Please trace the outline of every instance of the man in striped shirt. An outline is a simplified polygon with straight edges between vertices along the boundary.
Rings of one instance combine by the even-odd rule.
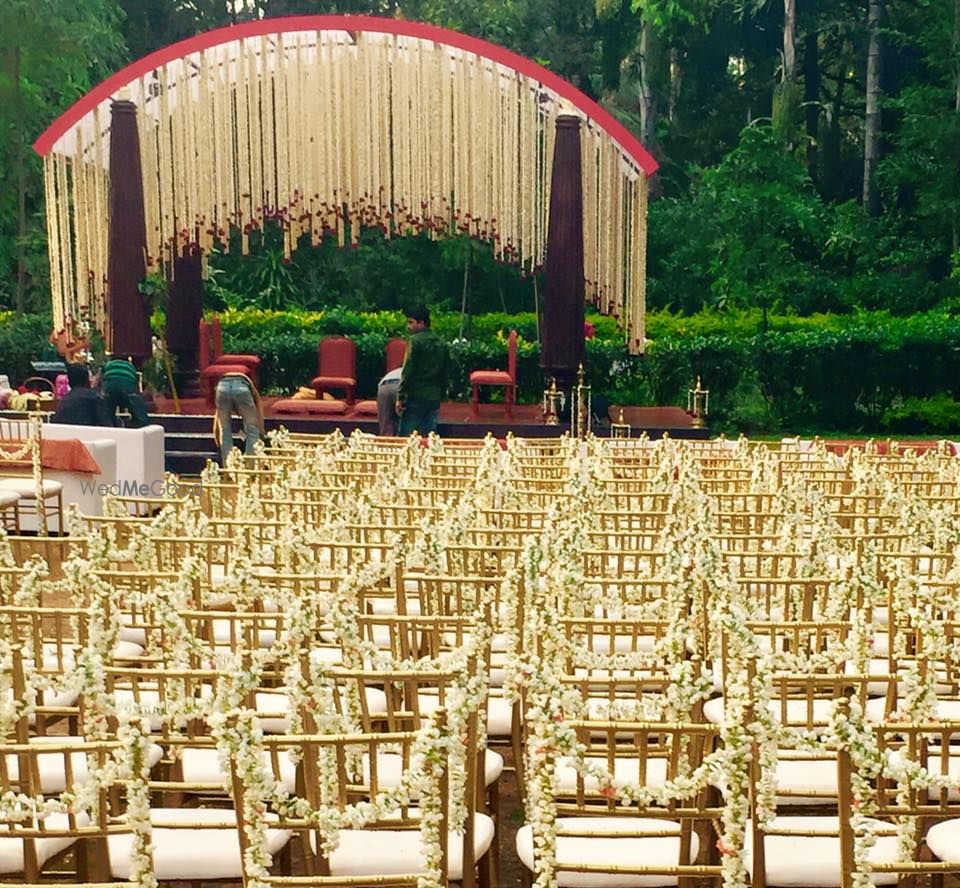
[[[131,416],[131,428],[141,428],[149,423],[146,404],[139,390],[139,384],[136,370],[131,362],[115,356],[111,356],[101,372],[101,390],[107,406],[108,413],[115,421],[117,408],[127,409]]]

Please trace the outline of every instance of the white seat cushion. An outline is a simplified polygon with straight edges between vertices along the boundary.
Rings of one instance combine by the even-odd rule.
[[[928,830],[926,836],[926,844],[938,860],[953,863],[960,863],[960,819],[952,819],[932,825]]]
[[[36,486],[32,476],[0,479],[0,491],[16,493],[23,499],[36,499]],[[63,492],[63,486],[61,482],[43,479],[42,484],[44,498]]]
[[[513,719],[513,705],[503,697],[491,695],[488,699],[487,722],[487,732],[489,736],[501,738],[511,736]]]
[[[380,753],[377,757],[377,770],[378,788],[383,789],[395,788],[400,783],[403,773],[403,757],[396,753]],[[498,780],[503,771],[504,759],[496,752],[487,748],[484,752],[484,786],[488,787]],[[369,784],[370,776],[370,758],[366,752],[363,756],[363,780]],[[411,759],[411,766],[419,767],[421,760],[417,756]]]
[[[421,872],[424,868],[419,830],[378,830],[374,832],[369,830],[341,830],[339,846],[329,857],[330,873],[334,876],[402,874]],[[474,856],[478,860],[490,849],[494,836],[494,825],[491,818],[481,813],[475,813]],[[459,881],[463,878],[463,835],[451,832],[448,838],[448,880]],[[311,843],[315,836],[311,832]]]
[[[45,794],[61,793],[67,788],[65,768],[66,754],[58,752],[38,755],[37,759],[40,781],[40,791]],[[74,785],[86,782],[88,775],[88,759],[86,753],[76,752],[69,755]],[[84,737],[55,735],[31,737],[29,741],[31,745],[64,745],[85,743]],[[149,745],[145,764],[151,769],[162,759],[163,749],[154,743]],[[19,780],[19,763],[17,755],[10,753],[7,757],[7,770],[11,781]]]
[[[391,615],[398,613],[396,597],[377,597],[367,599],[371,612],[375,615]],[[419,597],[415,597],[407,596],[405,605],[407,614],[417,616],[421,614],[421,605]]]
[[[140,687],[135,695],[133,690],[126,688],[117,688],[113,694],[118,711],[136,711],[145,716],[151,731],[161,731],[168,719],[162,707],[159,691],[153,689]],[[200,699],[210,699],[214,693],[211,685],[200,685]]]
[[[613,867],[648,866],[676,866],[680,856],[680,823],[667,820],[613,816],[581,818],[559,817],[556,822],[558,829],[580,829],[606,834],[602,836],[558,836],[557,841],[557,862],[560,867],[592,862]],[[648,888],[677,885],[677,876],[631,875],[620,873],[582,873],[561,870],[557,875],[557,884],[563,888]],[[517,833],[517,852],[522,863],[532,872],[534,863],[532,826],[525,825]],[[694,832],[691,837],[691,860],[695,859],[699,851],[699,839]],[[677,835],[643,837],[636,834],[645,831],[671,832]]]
[[[236,639],[232,638],[231,632],[242,631],[242,624],[234,624],[230,619],[214,619],[212,625],[214,645],[219,648],[233,649]],[[259,648],[271,648],[278,640],[276,631],[272,629],[260,629],[258,633],[257,642]]]
[[[960,700],[954,700],[938,698],[935,702],[933,720],[940,721],[953,721],[960,720]],[[865,701],[864,714],[867,721],[880,722],[886,720],[886,700],[882,698],[876,698]],[[896,700],[893,710],[904,710],[905,705],[903,700]]]
[[[558,793],[562,795],[574,794],[577,789],[577,771],[569,758],[561,758],[557,764],[555,777]],[[614,758],[614,785],[618,787],[639,782],[638,758]],[[646,761],[647,770],[644,785],[648,787],[659,787],[665,783],[667,771],[667,761],[661,758],[651,758]],[[597,793],[601,787],[595,777],[584,777],[584,790],[588,793]],[[587,756],[585,762],[604,769],[608,768],[606,759],[601,757]]]
[[[20,497],[18,493],[11,491],[0,491],[0,510],[14,505],[19,501]]]
[[[54,643],[43,643],[43,660],[44,668],[51,669],[60,667],[65,668],[73,668],[76,664],[76,649],[71,646],[59,646]],[[143,646],[134,643],[120,640],[115,646],[113,652],[113,658],[122,660],[140,658],[143,654]]]
[[[0,874],[22,873],[24,864],[23,841],[16,838],[0,838]],[[35,840],[38,865],[41,867],[53,857],[71,846],[77,840],[70,837],[61,838],[42,838]],[[53,814],[43,821],[49,830],[64,830],[69,828],[69,817],[65,814]],[[77,826],[87,826],[91,821],[85,813],[77,814],[76,820]]]
[[[182,780],[186,783],[223,785],[227,774],[222,767],[217,749],[212,748],[187,747],[182,750],[181,757]],[[296,766],[286,753],[281,752],[278,757],[280,773],[278,782],[291,794],[296,791]],[[264,751],[262,757],[264,764],[268,771],[273,770],[269,752]]]
[[[281,692],[263,691],[255,693],[255,704],[262,730],[266,733],[287,733],[290,729],[291,721],[289,715],[290,700],[286,694]],[[370,716],[387,715],[386,695],[380,688],[364,687],[368,710]]]
[[[594,634],[590,639],[591,648],[594,653],[603,654],[610,653],[611,644],[615,653],[641,652],[647,653],[653,651],[657,640],[654,636],[634,636],[626,633],[613,635],[603,634]],[[574,639],[574,647],[582,647],[583,639]]]
[[[311,649],[310,654],[310,660],[311,664],[318,665],[337,666],[342,665],[343,661],[342,648],[335,646],[319,646]]]
[[[812,722],[815,728],[824,728],[829,722],[834,706],[834,701],[827,699],[815,699],[809,708]],[[788,699],[786,707],[787,724],[794,727],[805,725],[808,712],[808,702],[803,699]],[[723,697],[719,697],[709,700],[704,704],[703,713],[706,720],[711,723],[720,725],[724,724],[725,713]],[[781,702],[777,700],[771,700],[768,705],[769,710],[779,722],[781,714]]]
[[[160,880],[242,879],[243,871],[237,825],[236,813],[232,810],[172,808],[151,809],[153,858],[155,875]],[[110,835],[108,842],[112,878],[130,879],[133,835]],[[266,849],[272,855],[278,853],[289,841],[291,834],[288,830],[268,829],[266,835]],[[223,829],[208,828],[189,830],[190,823],[216,824]],[[267,821],[276,821],[276,816],[267,814]],[[163,828],[179,824],[181,828]]]
[[[836,801],[838,794],[838,776],[836,759],[790,758],[791,750],[779,750],[776,768],[776,782],[778,790],[791,793],[790,795],[777,795],[777,806],[790,806],[824,804],[832,800]]]
[[[781,816],[773,819],[773,829],[803,830],[808,835],[765,836],[766,882],[772,888],[838,888],[841,884],[841,853],[838,832],[838,818],[834,816],[818,817]],[[898,855],[896,835],[879,835],[869,853],[869,859],[874,863],[895,862]],[[752,866],[752,827],[748,823],[744,848],[744,861],[749,873]],[[896,885],[898,880],[897,874],[879,873],[872,876],[874,885]]]

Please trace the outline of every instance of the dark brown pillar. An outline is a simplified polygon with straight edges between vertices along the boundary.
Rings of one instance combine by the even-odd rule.
[[[554,153],[547,248],[545,267],[544,298],[540,335],[541,343],[541,366],[547,375],[556,377],[560,388],[569,396],[577,369],[584,357],[585,284],[584,280],[582,188],[580,131],[581,119],[574,115],[562,115],[557,118],[557,129]]]
[[[198,250],[186,252],[175,261],[174,276],[168,291],[166,326],[166,344],[174,366],[174,379],[179,395],[183,397],[199,396],[199,325],[202,314],[202,276],[201,257]]]
[[[145,259],[146,243],[144,202],[136,108],[131,101],[121,100],[111,104],[108,283],[108,310],[107,349],[115,355],[132,358],[139,368],[151,356],[152,350],[149,306],[138,288],[146,275]]]

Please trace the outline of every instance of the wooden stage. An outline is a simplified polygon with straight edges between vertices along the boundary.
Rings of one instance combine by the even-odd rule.
[[[207,459],[217,456],[212,433],[212,408],[200,397],[180,401],[180,414],[175,414],[173,400],[156,396],[151,412],[151,421],[165,426],[167,470],[183,475],[198,475]],[[557,437],[570,429],[568,425],[547,426],[543,423],[540,405],[516,405],[512,420],[507,419],[503,404],[481,404],[478,418],[473,418],[470,403],[446,402],[441,407],[438,432],[442,437],[481,438],[489,433],[501,438],[510,432],[519,437]],[[263,398],[265,422],[268,431],[283,426],[293,432],[326,434],[338,429],[347,436],[356,429],[377,434],[376,416],[359,415],[352,411],[340,415],[318,416],[300,416],[276,412],[273,408],[278,398]],[[624,406],[624,420],[631,425],[631,437],[637,437],[644,431],[652,439],[668,434],[676,438],[707,439],[710,431],[692,427],[690,416],[680,407],[634,407]],[[599,436],[609,435],[609,429],[601,427],[594,429]],[[619,417],[621,406],[610,408],[611,417]],[[239,436],[240,421],[235,417],[234,429]]]

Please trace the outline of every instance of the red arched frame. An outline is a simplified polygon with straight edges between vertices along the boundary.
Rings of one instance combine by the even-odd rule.
[[[96,107],[129,83],[171,61],[233,40],[299,31],[339,31],[380,33],[426,40],[466,51],[511,69],[537,82],[569,102],[611,137],[626,155],[649,177],[658,169],[658,163],[633,135],[608,112],[567,81],[531,60],[487,41],[430,24],[375,17],[342,15],[338,16],[295,16],[253,21],[217,29],[177,42],[154,52],[116,72],[81,98],[50,125],[33,144],[38,155],[46,156],[61,137]]]

